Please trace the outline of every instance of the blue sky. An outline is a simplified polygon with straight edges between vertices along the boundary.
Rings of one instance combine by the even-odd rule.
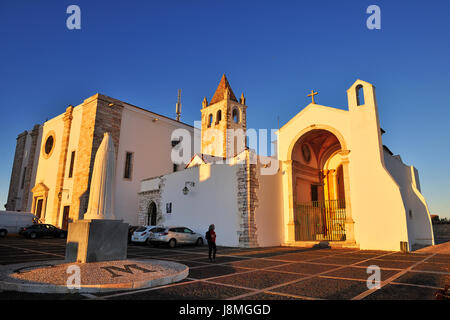
[[[381,126],[387,131],[382,140],[396,154],[400,154],[406,164],[413,164],[419,169],[422,189],[432,213],[450,217],[450,132],[448,123],[450,118],[450,24],[448,20],[450,5],[449,1],[366,1],[362,0],[328,1],[223,1],[219,0],[145,1],[130,0],[126,1],[31,1],[1,0],[0,5],[0,106],[2,123],[0,130],[2,153],[0,160],[0,208],[6,202],[16,138],[19,133],[62,113],[69,104],[76,105],[95,93],[99,92],[167,116],[174,116],[178,88],[182,89],[183,121],[190,123],[200,118],[200,110],[203,97],[211,98],[222,74],[226,74],[237,97],[244,91],[248,106],[248,126],[255,128],[277,128],[277,116],[283,125],[311,101],[305,96],[313,89],[319,91],[317,103],[346,109],[346,91],[357,78],[373,83],[376,87]],[[66,7],[76,3],[81,9],[81,30],[67,30],[66,25]],[[366,8],[373,3],[381,7],[381,30],[369,30],[366,26]]]

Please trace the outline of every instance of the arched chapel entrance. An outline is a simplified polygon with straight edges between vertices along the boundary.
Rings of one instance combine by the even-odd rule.
[[[352,221],[349,206],[348,152],[345,146],[335,134],[328,130],[322,129],[313,129],[304,133],[296,140],[291,149],[288,174],[290,175],[289,200],[291,212],[290,222],[291,228],[290,241],[347,241],[354,236],[349,236],[348,223]]]
[[[152,225],[152,226],[156,225],[157,221],[157,208],[155,202],[151,201],[148,207],[147,216],[147,225]]]

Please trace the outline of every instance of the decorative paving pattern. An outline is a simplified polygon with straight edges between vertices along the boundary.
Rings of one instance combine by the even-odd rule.
[[[313,298],[332,299],[334,300],[339,299],[350,299],[367,290],[365,282],[349,280],[330,279],[326,278],[315,277],[310,279],[285,286],[272,290],[276,292],[286,293],[299,296],[305,296]]]
[[[306,276],[285,273],[266,271],[252,271],[248,273],[232,275],[212,280],[215,283],[229,284],[241,287],[260,289],[268,288],[277,285],[303,278]]]
[[[32,262],[7,265],[0,268],[0,289],[36,293],[49,293],[94,292],[112,291],[153,287],[183,280],[188,274],[188,268],[184,265],[170,261],[152,260],[127,260],[86,263],[65,263],[63,259],[50,262]],[[78,268],[80,279],[80,290],[70,290],[67,285],[69,275],[74,273],[69,268]]]
[[[429,252],[408,254],[373,250],[300,248],[290,247],[260,248],[218,248],[216,262],[210,263],[207,257],[207,247],[188,246],[171,249],[163,246],[157,247],[130,244],[128,251],[129,258],[146,261],[155,259],[181,263],[189,266],[189,277],[182,281],[153,288],[89,294],[62,294],[58,295],[8,292],[0,292],[0,299],[105,299],[146,300],[207,300],[211,299],[252,300],[292,300],[345,299],[386,300],[397,299],[434,299],[434,294],[437,290],[450,282],[450,255]],[[0,240],[0,265],[7,265],[15,263],[59,260],[65,256],[65,240],[53,239],[39,239],[33,240],[10,237]],[[370,265],[378,265],[381,269],[381,290],[369,290],[365,284],[369,275],[366,268]]]

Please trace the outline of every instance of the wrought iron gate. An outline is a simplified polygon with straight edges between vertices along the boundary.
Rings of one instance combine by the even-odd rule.
[[[295,241],[319,241],[323,240],[330,241],[346,241],[345,228],[345,218],[346,220],[345,204],[345,200],[328,200],[326,201],[316,201],[299,203],[294,210],[295,230]]]

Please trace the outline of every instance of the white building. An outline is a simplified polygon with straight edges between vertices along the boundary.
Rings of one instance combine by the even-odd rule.
[[[32,131],[23,133],[18,136],[9,192],[6,208],[11,211],[25,211],[34,213],[47,223],[66,228],[68,222],[82,218],[87,209],[90,183],[95,155],[105,132],[110,132],[115,145],[117,160],[116,175],[115,216],[133,225],[137,224],[138,194],[141,180],[150,175],[160,175],[178,170],[170,160],[172,146],[171,135],[175,129],[182,128],[192,133],[193,127],[183,123],[97,93],[76,107],[69,106],[65,113],[34,127]]]
[[[359,79],[347,92],[349,110],[342,110],[311,103],[278,131],[277,151],[278,159],[273,159],[268,169],[266,159],[257,156],[245,147],[246,111],[245,98],[236,99],[227,80],[224,76],[210,104],[204,98],[202,112],[201,154],[196,155],[183,171],[143,180],[140,191],[140,222],[156,211],[158,223],[169,225],[186,225],[203,233],[212,222],[217,226],[217,242],[222,245],[246,247],[288,245],[312,245],[323,242],[336,246],[386,250],[409,250],[434,243],[431,220],[427,205],[420,191],[418,172],[414,167],[403,164],[399,156],[393,156],[387,147],[383,146],[374,86]],[[242,133],[233,135],[231,129],[236,129]]]
[[[105,132],[110,133],[116,149],[116,164],[115,216],[131,224],[186,225],[203,234],[211,223],[216,224],[219,245],[248,247],[285,245],[308,246],[323,242],[336,246],[389,250],[409,250],[434,243],[431,220],[425,199],[421,194],[418,172],[414,167],[406,165],[383,145],[374,86],[358,79],[348,91],[348,111],[311,103],[278,130],[277,158],[259,156],[247,148],[247,107],[244,95],[237,99],[224,75],[210,103],[204,98],[202,105],[201,133],[188,125],[103,95],[97,94],[75,107],[69,106],[66,112],[18,136],[6,210],[32,211],[46,222],[65,228],[70,220],[82,219],[88,207],[89,189],[95,155]],[[184,168],[174,164],[174,156],[181,148],[184,152]],[[191,142],[199,138],[200,149],[193,158]],[[176,139],[181,130],[185,139]]]

